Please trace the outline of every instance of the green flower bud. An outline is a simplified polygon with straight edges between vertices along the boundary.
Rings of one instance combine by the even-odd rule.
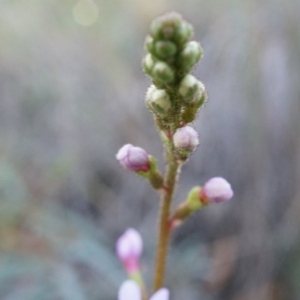
[[[173,69],[166,63],[161,61],[157,61],[154,65],[154,66],[152,70],[152,75],[154,79],[163,83],[166,84],[173,82],[175,75]]]
[[[182,120],[184,124],[187,124],[193,122],[196,118],[199,109],[207,100],[207,94],[205,90],[205,88],[202,82],[198,81],[198,89],[196,93],[193,97],[194,98],[189,99],[188,103],[187,101],[182,114]]]
[[[145,49],[152,54],[154,53],[154,39],[149,35],[148,35],[145,40]]]
[[[204,84],[200,81],[197,81],[197,90],[192,99],[191,102],[194,103],[197,108],[198,108],[203,105],[207,98],[207,96]]]
[[[180,83],[178,93],[186,100],[188,100],[192,98],[197,92],[199,88],[199,83],[197,79],[192,75],[189,74],[185,76]]]
[[[154,39],[165,39],[169,40],[173,38],[175,32],[177,27],[179,27],[180,23],[182,22],[182,18],[178,13],[172,12],[163,15],[155,19],[152,23],[150,29],[151,34]]]
[[[187,43],[180,54],[179,59],[180,65],[184,70],[185,71],[189,71],[200,59],[202,55],[202,49],[199,43],[195,41],[192,41]]]
[[[155,53],[158,57],[163,59],[175,55],[177,50],[176,46],[173,42],[169,41],[157,41],[155,44]]]
[[[162,89],[158,89],[153,85],[148,89],[146,97],[146,102],[149,108],[154,112],[159,114],[160,115],[164,116],[167,114],[171,107],[171,103],[170,98],[166,91]]]
[[[151,76],[152,74],[152,72],[154,65],[155,64],[151,54],[147,54],[144,59],[142,65],[144,70],[147,74]]]
[[[174,41],[179,44],[181,45],[185,43],[192,37],[193,33],[193,29],[191,25],[191,24],[188,23],[183,21],[180,25],[176,30],[174,36]]]

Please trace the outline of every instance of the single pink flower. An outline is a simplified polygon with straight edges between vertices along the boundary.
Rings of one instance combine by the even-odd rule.
[[[140,288],[135,281],[131,280],[127,280],[122,283],[122,284],[119,290],[118,295],[118,300],[142,300],[142,296]],[[151,296],[149,300],[169,300],[169,292],[166,288],[162,288],[159,290]]]
[[[233,192],[231,186],[228,182],[228,181],[221,177],[214,177],[207,181],[202,188],[200,192],[201,194],[201,198],[208,199],[208,202],[220,202],[227,201],[231,199],[233,195]]]
[[[149,171],[150,167],[150,163],[149,158],[147,152],[143,149],[139,147],[136,147],[130,144],[127,144],[122,147],[121,147],[116,155],[117,160],[120,162],[123,167],[129,170],[134,171],[140,171],[145,172]]]
[[[130,273],[134,272],[139,269],[139,259],[142,252],[143,246],[142,238],[141,237],[139,233],[134,229],[130,228],[128,229],[127,229],[123,235],[118,238],[116,245],[116,251],[119,258],[122,262],[126,271]]]
[[[185,150],[189,150],[193,151],[199,144],[199,139],[198,134],[192,127],[188,126],[183,126],[185,127],[178,128],[173,136],[173,141],[176,148]]]

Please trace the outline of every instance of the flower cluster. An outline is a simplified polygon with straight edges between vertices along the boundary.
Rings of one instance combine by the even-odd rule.
[[[173,12],[171,13],[165,14],[155,19],[151,24],[150,33],[146,38],[145,47],[148,53],[144,60],[143,65],[145,72],[151,76],[154,82],[157,87],[167,87],[178,84],[178,83],[194,66],[198,62],[202,55],[202,49],[199,43],[195,41],[189,41],[193,34],[193,29],[191,25],[183,19],[179,14]]]
[[[204,85],[192,75],[189,73],[202,56],[202,49],[199,43],[195,41],[189,41],[193,34],[193,27],[178,14],[174,12],[159,17],[152,22],[150,32],[145,41],[145,46],[147,53],[143,61],[143,66],[144,70],[151,78],[153,83],[150,87],[147,92],[145,101],[147,106],[154,116],[157,127],[169,137],[173,135],[174,144],[178,160],[185,161],[194,150],[199,143],[198,139],[198,135],[192,127],[186,125],[194,121],[198,110],[206,100],[206,94]]]
[[[161,198],[161,210],[159,224],[159,231],[154,280],[154,293],[149,300],[169,300],[169,291],[163,287],[164,281],[165,265],[168,247],[169,236],[176,227],[181,224],[193,213],[211,203],[227,202],[234,194],[229,183],[221,177],[215,177],[209,180],[202,186],[195,186],[189,192],[185,200],[173,212],[171,206],[181,166],[186,163],[199,144],[199,135],[191,125],[194,121],[200,108],[206,100],[207,96],[204,85],[190,73],[202,56],[202,49],[199,43],[191,40],[193,33],[193,27],[178,14],[173,12],[159,17],[152,22],[150,32],[145,41],[145,46],[147,53],[143,61],[143,69],[150,76],[152,83],[146,94],[145,103],[153,115],[155,124],[160,134],[163,143],[167,168],[164,175],[159,171],[156,160],[143,149],[129,144],[124,145],[117,153],[116,158],[124,168],[147,179],[154,189],[159,191]],[[133,229],[129,229],[118,239],[116,248],[118,256],[129,278],[120,287],[118,300],[140,300],[148,299],[140,268],[139,260],[142,252],[143,244],[139,233]]]

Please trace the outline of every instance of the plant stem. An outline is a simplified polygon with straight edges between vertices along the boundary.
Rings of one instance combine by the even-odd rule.
[[[169,242],[170,232],[169,233],[168,222],[172,201],[177,179],[177,175],[179,171],[179,165],[176,159],[173,154],[173,145],[171,141],[165,145],[168,164],[167,173],[165,179],[165,188],[162,193],[161,200],[160,214],[159,221],[159,231],[157,251],[156,258],[156,262],[154,284],[154,290],[156,291],[162,287],[164,279],[166,262]]]
[[[143,279],[142,275],[139,269],[138,270],[129,274],[129,278],[134,281],[138,284],[141,290],[142,296],[142,300],[146,300],[148,299],[147,292]]]

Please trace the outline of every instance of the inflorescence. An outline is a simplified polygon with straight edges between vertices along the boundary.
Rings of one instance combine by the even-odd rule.
[[[207,94],[203,83],[190,73],[203,55],[202,47],[198,42],[191,40],[193,33],[193,27],[178,14],[173,12],[162,15],[153,21],[150,28],[150,32],[145,41],[146,56],[143,60],[143,70],[151,77],[152,84],[147,91],[145,101],[147,107],[153,115],[155,124],[160,134],[164,146],[167,169],[164,174],[160,173],[156,160],[143,149],[129,144],[124,145],[117,153],[116,158],[125,169],[132,171],[146,179],[161,195],[160,227],[156,263],[156,271],[154,283],[154,295],[148,300],[169,300],[169,291],[163,287],[164,269],[170,233],[187,219],[193,213],[211,203],[225,202],[233,197],[233,192],[230,185],[224,178],[216,177],[209,180],[202,186],[193,187],[187,195],[186,199],[172,212],[171,205],[181,166],[186,163],[199,144],[199,135],[191,125],[195,120],[199,110],[207,100]],[[117,253],[130,279],[124,282],[119,291],[119,300],[144,300],[148,299],[147,293],[139,267],[139,260],[142,250],[142,240],[138,232],[133,229],[128,229],[119,239],[117,243]]]

